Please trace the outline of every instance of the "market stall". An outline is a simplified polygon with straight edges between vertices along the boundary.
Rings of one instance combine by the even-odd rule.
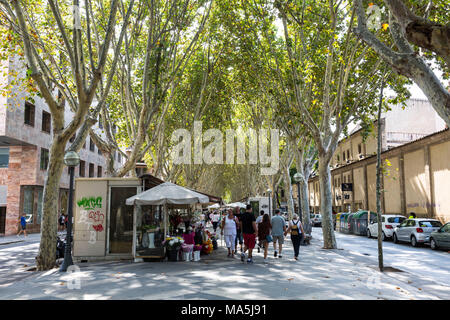
[[[135,259],[140,259],[165,258],[167,248],[176,247],[184,241],[179,241],[180,237],[171,236],[169,230],[169,213],[172,211],[191,210],[190,205],[198,203],[209,203],[209,197],[189,189],[177,185],[172,183],[166,182],[127,199],[126,205],[134,205],[133,222],[134,227],[133,234],[133,251]],[[173,229],[172,233],[177,232]]]

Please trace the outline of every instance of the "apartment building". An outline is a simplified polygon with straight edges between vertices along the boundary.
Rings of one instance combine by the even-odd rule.
[[[0,235],[10,235],[18,232],[18,220],[21,213],[26,213],[28,224],[27,228],[29,232],[39,232],[42,213],[42,207],[43,187],[49,159],[49,152],[52,139],[52,124],[50,111],[43,99],[36,97],[29,99],[29,95],[25,92],[17,92],[12,96],[0,96]],[[89,136],[80,152],[80,164],[75,171],[75,177],[101,177],[105,175],[106,161]],[[67,212],[69,176],[67,167],[65,167],[62,176],[60,184],[58,208],[59,212]],[[11,59],[7,61],[0,61],[0,86],[11,81],[8,74],[10,70],[17,69],[19,64],[17,60]],[[70,122],[71,112],[66,113],[66,124]],[[116,155],[117,165],[122,161],[120,154]]]
[[[438,218],[447,222],[450,218],[450,200],[446,194],[450,188],[450,164],[448,160],[450,155],[450,136],[449,131],[442,119],[438,116],[427,101],[421,100],[408,100],[408,106],[404,110],[394,106],[381,120],[382,154],[383,173],[382,178],[382,211],[387,214],[392,213],[406,214],[413,211],[420,216]],[[353,132],[346,138],[340,141],[331,165],[333,204],[333,211],[338,212],[354,211],[361,209],[376,211],[376,150],[377,144],[376,131],[363,140],[363,130],[359,128]],[[309,180],[309,198],[311,209],[318,213],[320,205],[319,179],[317,175]]]

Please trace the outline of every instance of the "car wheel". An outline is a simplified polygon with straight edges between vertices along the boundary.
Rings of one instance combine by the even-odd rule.
[[[367,229],[367,237],[370,238],[371,238],[371,234],[369,229]]]
[[[436,243],[434,239],[432,237],[430,241],[430,246],[432,250],[437,250],[438,248]]]
[[[384,232],[382,232],[382,241],[386,241],[387,238],[386,237]]]
[[[411,244],[413,247],[417,247],[418,245],[417,241],[415,236],[413,235],[411,238]]]
[[[399,243],[396,233],[394,233],[393,236],[393,242],[395,243]]]

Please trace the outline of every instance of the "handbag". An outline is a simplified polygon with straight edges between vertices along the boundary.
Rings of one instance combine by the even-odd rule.
[[[272,236],[271,235],[267,235],[266,237],[266,241],[269,243],[273,241]]]

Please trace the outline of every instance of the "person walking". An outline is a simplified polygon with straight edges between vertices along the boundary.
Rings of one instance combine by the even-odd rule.
[[[264,263],[267,263],[267,255],[268,251],[269,243],[271,239],[270,235],[272,226],[270,220],[269,216],[268,214],[264,214],[262,220],[258,225],[258,234],[259,244],[260,242],[264,249]]]
[[[212,217],[212,221],[213,227],[214,232],[216,232],[216,230],[221,219],[221,216],[219,212],[215,211]]]
[[[289,222],[289,226],[285,233],[285,236],[289,231],[291,235],[291,239],[294,249],[294,259],[298,261],[299,250],[301,241],[303,236],[304,236],[304,232],[302,224],[300,220],[299,219],[297,214],[293,214],[293,220]]]
[[[222,220],[221,227],[222,230],[221,233],[225,237],[225,241],[228,251],[228,257],[234,257],[234,256],[236,252],[236,242],[235,242],[237,231],[237,224],[239,223],[238,219],[234,216],[233,211],[232,209],[228,210],[228,215]]]
[[[262,222],[264,214],[265,214],[264,210],[262,210],[261,209],[260,214],[256,219],[256,224],[257,226]],[[261,238],[258,237],[258,241],[259,240],[257,244],[258,248],[257,249],[259,254],[260,252],[260,248],[262,247]]]
[[[253,248],[254,250],[256,240],[257,232],[256,220],[253,214],[251,205],[247,205],[245,213],[243,213],[240,220],[241,228],[244,240],[244,252],[241,253],[241,261],[245,261],[245,253],[248,249],[248,256],[247,263],[249,264],[253,263],[252,254]]]
[[[286,231],[286,224],[285,220],[280,214],[280,210],[276,208],[275,212],[275,216],[271,218],[273,219],[271,220],[272,228],[272,232],[274,251],[274,257],[282,258],[282,246],[284,242],[284,235]],[[276,245],[278,241],[279,248],[279,252],[278,253]]]
[[[26,213],[22,213],[22,217],[21,215],[20,220],[21,229],[17,235],[18,238],[23,231],[26,238],[27,237],[26,224],[27,224],[26,219]]]
[[[65,227],[65,217],[64,213],[61,213],[61,214],[59,218],[59,231],[64,231]]]
[[[241,212],[240,214],[240,209],[241,208],[237,207],[235,209],[234,215],[237,219],[238,222],[236,228],[235,249],[236,248],[237,250],[237,244],[239,240],[240,250],[241,254],[243,251],[243,240],[241,227],[240,222]]]

